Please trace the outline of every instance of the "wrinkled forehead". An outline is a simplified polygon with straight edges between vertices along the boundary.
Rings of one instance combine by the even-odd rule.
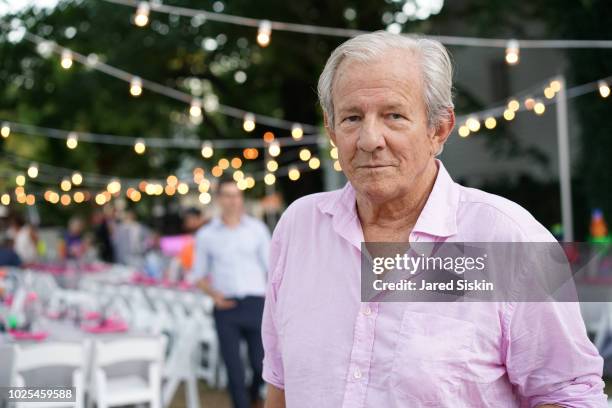
[[[354,97],[361,94],[366,95],[370,92],[387,94],[390,98],[397,97],[414,101],[419,99],[423,100],[423,78],[420,57],[415,51],[408,49],[388,50],[376,56],[365,59],[348,56],[344,58],[338,67],[334,77],[332,88],[332,98],[335,108],[355,100]]]

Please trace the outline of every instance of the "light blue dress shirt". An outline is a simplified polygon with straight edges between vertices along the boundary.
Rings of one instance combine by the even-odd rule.
[[[243,215],[239,224],[233,227],[227,227],[220,218],[215,218],[196,233],[195,240],[194,278],[198,280],[210,276],[212,288],[220,292],[226,297],[265,296],[269,251],[270,233],[266,225],[254,217]]]

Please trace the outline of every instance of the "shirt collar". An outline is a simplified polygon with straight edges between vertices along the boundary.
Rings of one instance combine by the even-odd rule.
[[[452,179],[441,162],[436,159],[438,171],[434,185],[425,205],[412,231],[438,237],[448,237],[457,234],[457,215],[460,193],[459,187]],[[321,211],[332,216],[335,230],[357,246],[363,239],[363,234],[357,217],[355,191],[348,181],[345,186],[341,189],[326,195],[319,201],[318,206]],[[355,223],[360,227],[355,231]]]

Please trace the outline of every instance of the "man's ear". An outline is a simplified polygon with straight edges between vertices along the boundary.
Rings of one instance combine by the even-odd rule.
[[[330,126],[330,122],[327,114],[325,112],[324,114],[324,126],[329,136],[333,143],[337,146],[335,133],[333,129],[333,122]]]
[[[451,133],[455,125],[455,117],[454,110],[450,109],[448,111],[448,117],[438,123],[438,125],[434,128],[432,128],[430,136],[432,147],[435,155],[442,150],[443,147]]]

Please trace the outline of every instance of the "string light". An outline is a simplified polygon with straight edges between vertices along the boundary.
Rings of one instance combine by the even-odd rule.
[[[295,167],[293,167],[289,169],[288,174],[289,179],[293,181],[297,181],[300,177],[300,171]]]
[[[114,194],[118,193],[121,189],[121,183],[117,179],[113,180],[107,184],[107,190],[110,194]]]
[[[31,178],[35,178],[37,177],[39,172],[38,167],[36,164],[31,164],[28,169],[27,172],[28,176]]]
[[[211,170],[211,174],[215,177],[217,178],[222,176],[223,172],[223,170],[220,166],[216,165]]]
[[[513,99],[508,102],[507,107],[510,110],[514,112],[518,111],[520,107],[520,103],[515,99]]]
[[[264,142],[269,143],[271,143],[273,140],[274,142],[275,137],[274,133],[270,131],[266,131],[263,136],[263,138]]]
[[[3,205],[8,206],[10,203],[11,199],[9,194],[5,193],[6,194],[2,194],[2,195],[0,198],[0,203]]]
[[[236,186],[241,190],[245,190],[247,187],[247,183],[245,179],[241,179],[236,182]]]
[[[35,196],[32,194],[28,194],[26,197],[26,204],[30,206],[31,206],[35,204]]]
[[[247,113],[244,115],[243,128],[246,132],[250,132],[254,130],[255,126],[255,118],[254,114],[250,113]]]
[[[97,204],[101,206],[105,204],[106,202],[106,196],[102,193],[98,193],[95,197],[95,201]],[[62,200],[63,198],[65,196],[62,196]]]
[[[199,200],[202,204],[206,205],[210,203],[211,201],[211,197],[210,193],[206,192],[202,192],[199,196]]]
[[[320,166],[320,161],[318,158],[314,157],[312,157],[308,162],[309,167],[314,170],[318,169]]]
[[[606,98],[610,95],[610,88],[608,84],[604,81],[599,81],[598,86],[601,97]]]
[[[539,101],[535,103],[533,111],[538,115],[542,115],[545,111],[545,105],[541,102]]]
[[[208,192],[210,188],[210,181],[209,181],[206,179],[204,179],[200,184],[199,182],[198,188],[199,192],[204,193],[204,192]]]
[[[188,193],[189,192],[189,188],[187,184],[183,182],[182,182],[178,184],[177,188],[177,192],[182,195],[184,195]]]
[[[24,175],[22,174],[20,174],[16,176],[15,183],[19,186],[23,187],[25,185],[26,181],[26,179]]]
[[[73,199],[75,203],[81,203],[85,200],[85,196],[83,192],[79,191],[78,191],[73,194]]]
[[[300,150],[299,155],[300,159],[303,161],[307,161],[310,159],[312,155],[309,149],[305,148],[304,148]]]
[[[275,157],[279,156],[281,152],[281,148],[279,143],[276,141],[273,142],[269,144],[271,145],[268,148],[268,152],[270,156]]]
[[[27,199],[25,194],[19,194],[21,195],[17,195],[17,202],[21,204],[23,204],[25,203]]]
[[[525,98],[524,105],[527,110],[533,110],[535,103],[535,99],[531,97]]]
[[[298,140],[302,139],[304,133],[301,125],[296,123],[292,126],[291,133],[292,137],[294,140]]]
[[[271,32],[271,22],[267,20],[262,20],[259,24],[257,36],[257,42],[260,46],[264,48],[268,46],[270,42]]]
[[[78,145],[78,134],[75,132],[70,132],[68,135],[66,142],[67,147],[70,149],[75,149]]]
[[[244,173],[242,171],[238,170],[234,172],[232,176],[235,181],[237,182],[243,179],[244,177]]]
[[[335,160],[339,159],[338,158],[338,151],[337,147],[333,146],[331,150],[330,148],[330,157]]]
[[[547,99],[551,99],[554,98],[555,94],[555,91],[550,87],[546,87],[544,90],[544,95]]]
[[[491,116],[486,118],[484,123],[486,128],[491,130],[495,128],[497,124],[497,120],[495,119],[496,118]]]
[[[129,197],[133,202],[137,202],[141,200],[142,195],[140,191],[136,190],[135,189]]]
[[[173,196],[176,192],[176,187],[172,185],[168,185],[164,188],[164,192],[169,196]]]
[[[174,175],[169,175],[166,180],[167,184],[170,186],[176,186],[178,183],[178,178]]]
[[[242,165],[242,160],[238,157],[233,157],[231,161],[231,167],[235,169],[239,169]]]
[[[515,65],[519,62],[520,48],[518,40],[509,40],[507,43],[505,53],[505,58],[506,62],[510,65]]]
[[[62,191],[69,192],[72,187],[71,181],[67,179],[63,179],[60,184],[60,187]]]
[[[202,113],[202,102],[198,99],[192,99],[189,111],[191,117],[193,118],[197,118],[201,117]]]
[[[513,110],[507,109],[503,111],[503,117],[508,121],[510,121],[514,119],[515,117],[515,113]]]
[[[64,49],[61,54],[61,64],[62,68],[67,69],[71,68],[73,64],[73,58],[72,53],[69,49]]]
[[[144,139],[137,139],[134,145],[134,149],[137,154],[141,155],[141,154],[145,153],[146,147]]]
[[[459,136],[463,137],[464,138],[468,136],[470,132],[469,128],[465,125],[463,125],[459,127],[458,132]]]
[[[214,153],[214,151],[211,143],[209,142],[204,142],[202,146],[201,153],[202,156],[207,159],[212,157]]]
[[[243,151],[243,155],[245,159],[250,160],[258,159],[256,158],[259,156],[259,152],[258,149],[254,148],[245,148]]]
[[[561,90],[561,82],[558,80],[554,80],[550,82],[550,85],[549,85],[553,92],[557,93],[558,92]]]
[[[143,27],[147,25],[149,21],[149,17],[150,9],[149,2],[143,1],[139,3],[133,19],[134,24],[139,27]]]
[[[218,165],[222,170],[225,170],[229,168],[230,167],[230,163],[228,159],[224,158],[223,158],[219,160]]]
[[[10,126],[7,123],[3,123],[0,129],[0,135],[4,138],[8,138],[11,132]]]
[[[278,168],[278,162],[277,162],[274,160],[269,160],[266,165],[268,171],[273,172],[277,170]]]
[[[480,123],[478,119],[474,117],[470,117],[472,118],[468,118],[466,122],[466,125],[471,132],[477,132],[480,128]]]
[[[135,97],[141,96],[142,92],[142,80],[138,77],[133,77],[130,82],[130,94]]]
[[[275,175],[271,173],[267,173],[264,177],[264,183],[267,185],[272,185],[275,183],[276,179]]]
[[[77,185],[77,186],[81,184],[83,180],[83,176],[78,172],[74,172],[72,175],[71,180],[72,180],[72,184]]]
[[[338,171],[338,172],[342,171],[342,169],[339,161],[337,160],[335,160],[333,164],[334,170]]]

